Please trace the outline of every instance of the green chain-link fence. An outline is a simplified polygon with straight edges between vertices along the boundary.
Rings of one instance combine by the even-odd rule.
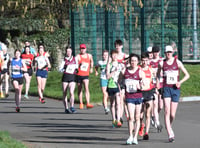
[[[139,54],[147,49],[148,46],[152,46],[157,45],[161,47],[162,55],[163,55],[165,46],[169,44],[178,49],[179,59],[183,60],[192,59],[196,60],[199,59],[198,47],[199,43],[198,42],[199,38],[198,33],[200,31],[198,27],[198,23],[200,22],[200,15],[199,10],[200,0],[186,1],[188,0],[157,0],[147,1],[143,0],[143,7],[141,8],[137,5],[136,1],[128,1],[127,9],[130,13],[124,16],[124,7],[118,7],[117,12],[111,11],[107,11],[103,8],[90,4],[86,7],[79,8],[79,10],[71,10],[70,16],[71,26],[71,44],[75,54],[79,53],[79,45],[84,42],[87,46],[88,52],[92,53],[95,63],[101,58],[102,51],[105,49],[110,50],[114,50],[114,41],[117,39],[121,39],[124,44],[123,52],[129,53],[133,52]]]

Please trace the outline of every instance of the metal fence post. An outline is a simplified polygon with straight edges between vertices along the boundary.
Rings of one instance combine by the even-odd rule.
[[[140,11],[141,15],[141,53],[146,51],[145,46],[145,0],[142,0],[143,6],[141,9],[141,13]]]
[[[197,57],[197,55],[198,53],[197,54],[198,48],[197,44],[198,46],[197,41],[198,43],[197,34],[197,13],[196,15],[197,5],[196,7],[197,3],[196,0],[193,0],[193,5],[192,3],[193,7],[192,6],[193,10],[193,55],[195,56],[193,56],[196,61]]]
[[[71,27],[70,42],[71,46],[73,55],[75,56],[75,37],[74,22],[74,13],[72,9],[72,7],[71,0],[70,1],[70,19]]]
[[[182,1],[180,0],[178,0],[178,56],[179,60],[183,61],[182,60],[182,11],[181,13],[182,7]]]
[[[94,4],[92,4],[91,9],[92,18],[90,19],[92,19],[91,28],[92,31],[91,34],[92,41],[91,46],[93,57],[94,63],[96,66],[97,58],[97,46],[96,43],[97,37],[96,33],[97,35],[97,30],[96,25],[97,27],[96,18],[96,11],[94,9],[95,5],[94,7]]]
[[[129,0],[129,7],[128,8],[130,13],[129,14],[129,54],[132,53],[132,48],[133,50],[132,45],[132,33],[133,31],[132,26],[133,28],[132,23],[132,2],[133,1]]]
[[[109,19],[109,11],[107,10],[105,10],[105,48],[109,51],[110,51],[109,42],[109,21],[108,23]]]
[[[165,44],[165,39],[164,41],[165,37],[165,29],[164,14],[164,0],[161,0],[161,54],[163,58],[164,56],[164,50],[165,46],[164,48]]]

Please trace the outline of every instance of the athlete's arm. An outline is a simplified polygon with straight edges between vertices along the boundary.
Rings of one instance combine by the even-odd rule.
[[[107,79],[110,79],[111,75],[110,70],[110,64],[108,63],[106,67],[106,75]]]
[[[48,68],[51,68],[51,66],[50,62],[48,58],[46,58]]]
[[[22,58],[22,66],[21,70],[23,71],[27,71],[27,67],[24,60]]]
[[[143,72],[140,68],[139,73],[139,75],[141,80],[139,85],[136,87],[140,90],[144,90],[142,89],[145,88],[145,82],[144,84],[145,80],[145,75],[144,70]]]
[[[65,61],[63,59],[59,67],[59,71],[61,72],[65,71],[64,70]]]
[[[180,70],[181,68],[181,70],[184,74],[184,76],[180,81],[176,83],[176,87],[179,88],[180,88],[181,84],[187,80],[188,80],[190,76],[188,72],[182,63],[182,62],[177,59],[177,63]]]
[[[93,58],[91,54],[89,54],[90,58],[90,73],[93,73],[93,69],[94,63]]]
[[[98,63],[95,67],[95,75],[98,76],[98,74],[99,62]]]
[[[157,76],[156,79],[156,88],[158,88],[159,90],[160,84],[160,80],[159,82],[160,78],[160,74],[163,66],[163,62],[162,60],[159,64],[158,62],[158,68],[156,76]]]
[[[2,66],[4,63],[4,59],[2,58],[0,58],[1,60],[1,70],[3,70],[3,66]]]

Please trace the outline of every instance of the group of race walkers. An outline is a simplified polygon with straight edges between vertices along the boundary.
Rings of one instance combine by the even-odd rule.
[[[48,68],[52,67],[51,66],[48,58],[49,54],[45,52],[45,48],[43,44],[39,44],[38,47],[38,52],[36,52],[34,48],[31,47],[29,42],[27,41],[25,42],[25,46],[22,50],[16,49],[14,52],[14,57],[10,57],[8,53],[7,52],[7,46],[3,43],[1,43],[0,48],[0,68],[1,78],[0,82],[1,86],[1,92],[0,97],[3,98],[7,98],[9,95],[8,90],[9,92],[9,77],[10,75],[15,93],[16,112],[20,112],[21,94],[22,94],[23,82],[25,79],[25,93],[24,98],[29,99],[28,94],[30,86],[30,84],[34,68],[36,71],[36,76],[38,87],[38,92],[39,100],[41,103],[45,103],[44,97],[43,96],[43,92],[45,88],[48,72]],[[2,83],[5,82],[5,95],[4,95],[2,87]]]
[[[114,128],[118,128],[122,126],[124,112],[128,122],[128,127],[129,137],[126,142],[128,144],[138,144],[138,135],[143,136],[143,140],[149,140],[149,131],[151,123],[156,128],[158,132],[161,132],[163,127],[160,122],[159,118],[159,114],[164,105],[164,112],[165,126],[167,130],[169,142],[173,142],[175,137],[172,127],[173,120],[174,120],[180,96],[180,87],[182,83],[189,79],[189,74],[182,63],[178,58],[173,56],[173,50],[172,46],[165,46],[165,58],[160,57],[160,48],[157,46],[149,47],[146,52],[139,55],[132,53],[129,55],[123,53],[123,42],[120,40],[115,40],[115,47],[117,49],[111,51],[109,56],[109,51],[105,50],[102,53],[102,60],[98,61],[98,65],[94,65],[93,59],[91,54],[87,53],[87,48],[85,44],[80,44],[80,53],[74,57],[72,53],[72,49],[70,46],[66,47],[66,53],[59,67],[59,71],[63,73],[62,80],[64,111],[68,114],[77,112],[74,106],[74,91],[77,83],[78,88],[79,108],[84,110],[83,97],[83,86],[85,91],[86,104],[86,108],[94,108],[90,101],[89,80],[89,76],[95,68],[95,75],[98,76],[100,71],[100,85],[103,95],[103,106],[106,114],[112,113],[112,125]],[[39,99],[41,103],[46,103],[42,93],[44,91],[49,68],[51,67],[48,57],[49,56],[42,44],[38,46],[38,53],[32,53],[29,41],[27,46],[25,43],[24,51],[16,50],[14,54],[14,58],[7,58],[7,63],[5,59],[4,46],[2,49],[3,54],[0,59],[1,63],[1,78],[7,81],[9,72],[8,67],[4,68],[4,64],[6,63],[11,66],[11,76],[13,85],[15,89],[16,111],[20,112],[21,93],[23,84],[23,77],[26,81],[24,98],[28,98],[28,92],[32,75],[33,64],[35,65]],[[8,81],[5,87],[6,96],[8,96]],[[183,77],[180,80],[180,70],[184,73]],[[5,70],[7,72],[7,76],[3,76]],[[69,91],[69,101],[67,97],[68,89]],[[108,100],[110,100],[110,108],[108,105]]]

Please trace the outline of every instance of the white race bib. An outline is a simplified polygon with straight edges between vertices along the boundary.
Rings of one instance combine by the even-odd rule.
[[[83,71],[87,71],[89,66],[89,64],[87,63],[83,63],[85,62],[81,63],[80,70]]]
[[[75,69],[75,65],[68,65],[65,71],[67,73],[73,74]]]
[[[137,92],[137,85],[140,83],[136,80],[130,79],[126,79],[125,81],[126,91],[129,93],[133,93]]]
[[[37,59],[38,63],[38,68],[40,69],[44,67],[46,64],[47,66],[47,63],[44,57],[40,57]]]
[[[167,73],[166,83],[169,84],[176,84],[178,81],[178,74],[175,70],[174,72]]]
[[[19,75],[20,73],[20,68],[18,67],[13,66],[12,69],[12,74],[15,75]]]

